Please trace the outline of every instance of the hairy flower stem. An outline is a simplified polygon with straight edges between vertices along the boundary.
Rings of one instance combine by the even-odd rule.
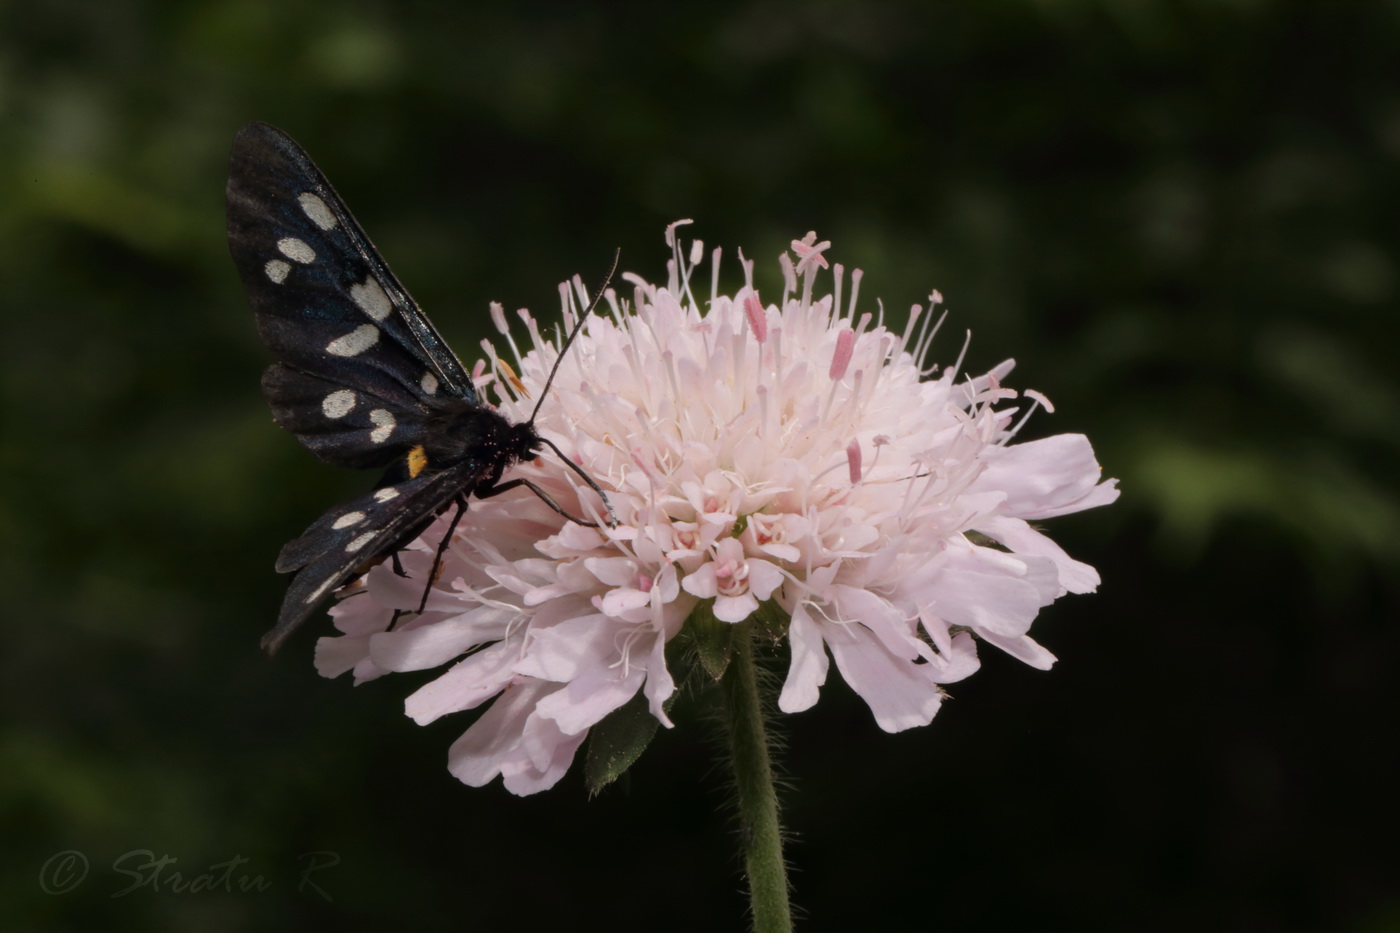
[[[722,680],[728,742],[735,780],[742,842],[755,933],[789,933],[792,924],[777,798],[754,656],[752,624],[747,622],[734,625],[732,658]]]

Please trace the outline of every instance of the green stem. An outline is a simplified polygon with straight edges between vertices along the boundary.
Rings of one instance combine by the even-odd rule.
[[[725,704],[725,717],[738,802],[741,835],[755,933],[790,933],[792,926],[778,806],[754,657],[752,628],[748,623],[740,623],[734,629],[732,659],[722,681]]]

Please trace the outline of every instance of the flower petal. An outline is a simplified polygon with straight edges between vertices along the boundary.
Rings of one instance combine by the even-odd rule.
[[[914,662],[894,656],[864,625],[821,623],[822,634],[843,677],[870,707],[880,728],[889,733],[929,724],[941,704],[942,694]]]
[[[1093,567],[1072,559],[1048,537],[1037,531],[1023,520],[1006,516],[1000,516],[981,520],[975,526],[975,530],[987,535],[1017,553],[1049,558],[1056,566],[1061,587],[1064,591],[1081,594],[1094,592],[1101,581],[1099,575]]]
[[[500,642],[472,655],[456,664],[441,676],[420,688],[405,700],[405,713],[420,725],[425,725],[446,714],[473,708],[503,690],[516,676],[509,668],[519,647],[514,643]]]
[[[471,786],[483,786],[502,773],[502,760],[519,748],[526,723],[540,700],[557,690],[559,686],[536,681],[524,681],[507,690],[449,749],[449,769],[458,779]],[[518,775],[522,769],[517,765],[515,770]]]
[[[1006,511],[1009,515],[1029,520],[1040,520],[1110,503],[1119,496],[1115,479],[1100,483],[1101,471],[1088,440],[1084,435],[1064,434],[989,450],[982,459],[986,466],[969,491],[996,490],[1007,493]]]
[[[793,611],[788,633],[791,662],[778,703],[783,712],[793,713],[805,710],[814,705],[819,697],[819,688],[825,683],[828,667],[825,645],[818,626],[809,616],[805,604],[800,603]]]
[[[717,596],[714,601],[713,612],[716,619],[729,623],[735,623],[742,622],[758,609],[759,603],[752,593],[744,593],[737,596]]]
[[[644,665],[631,665],[625,672],[608,669],[590,669],[571,680],[560,690],[541,700],[537,707],[540,716],[555,721],[563,732],[570,735],[582,733],[631,699],[641,687],[646,673]]]

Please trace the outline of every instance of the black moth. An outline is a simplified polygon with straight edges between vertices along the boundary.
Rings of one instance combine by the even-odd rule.
[[[387,266],[328,182],[297,143],[272,126],[255,122],[240,129],[233,144],[226,194],[229,248],[248,295],[261,336],[278,360],[265,371],[261,384],[276,421],[325,462],[346,468],[389,468],[371,493],[332,509],[281,550],[275,570],[294,573],[275,625],[260,642],[271,653],[331,594],[380,558],[397,552],[454,503],[458,510],[438,549],[430,580],[471,495],[487,497],[524,485],[569,518],[543,491],[523,479],[500,482],[504,469],[517,461],[534,459],[542,445],[554,446],[535,432],[533,420],[514,425],[480,401],[465,368]],[[561,454],[561,459],[598,492],[611,518],[611,508],[597,483]],[[559,355],[578,332],[575,326]]]

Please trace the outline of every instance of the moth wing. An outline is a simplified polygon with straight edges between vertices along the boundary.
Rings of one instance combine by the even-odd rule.
[[[322,461],[338,466],[358,469],[384,466],[403,456],[411,447],[426,442],[429,432],[424,407],[407,401],[394,391],[377,391],[362,384],[355,388],[276,362],[263,373],[262,386],[276,422],[289,431]]]
[[[335,191],[305,152],[279,129],[255,122],[242,128],[233,142],[226,193],[229,249],[245,287],[261,336],[276,356],[290,367],[405,404],[418,399],[426,376],[446,394],[475,402],[476,395],[465,369],[388,267]]]
[[[482,464],[471,462],[381,488],[329,511],[280,551],[276,566],[279,572],[296,571],[285,596],[276,626],[264,636],[260,644],[270,653],[275,652],[292,631],[304,622],[333,591],[358,576],[373,559],[408,543],[463,490],[471,488],[486,470]]]

